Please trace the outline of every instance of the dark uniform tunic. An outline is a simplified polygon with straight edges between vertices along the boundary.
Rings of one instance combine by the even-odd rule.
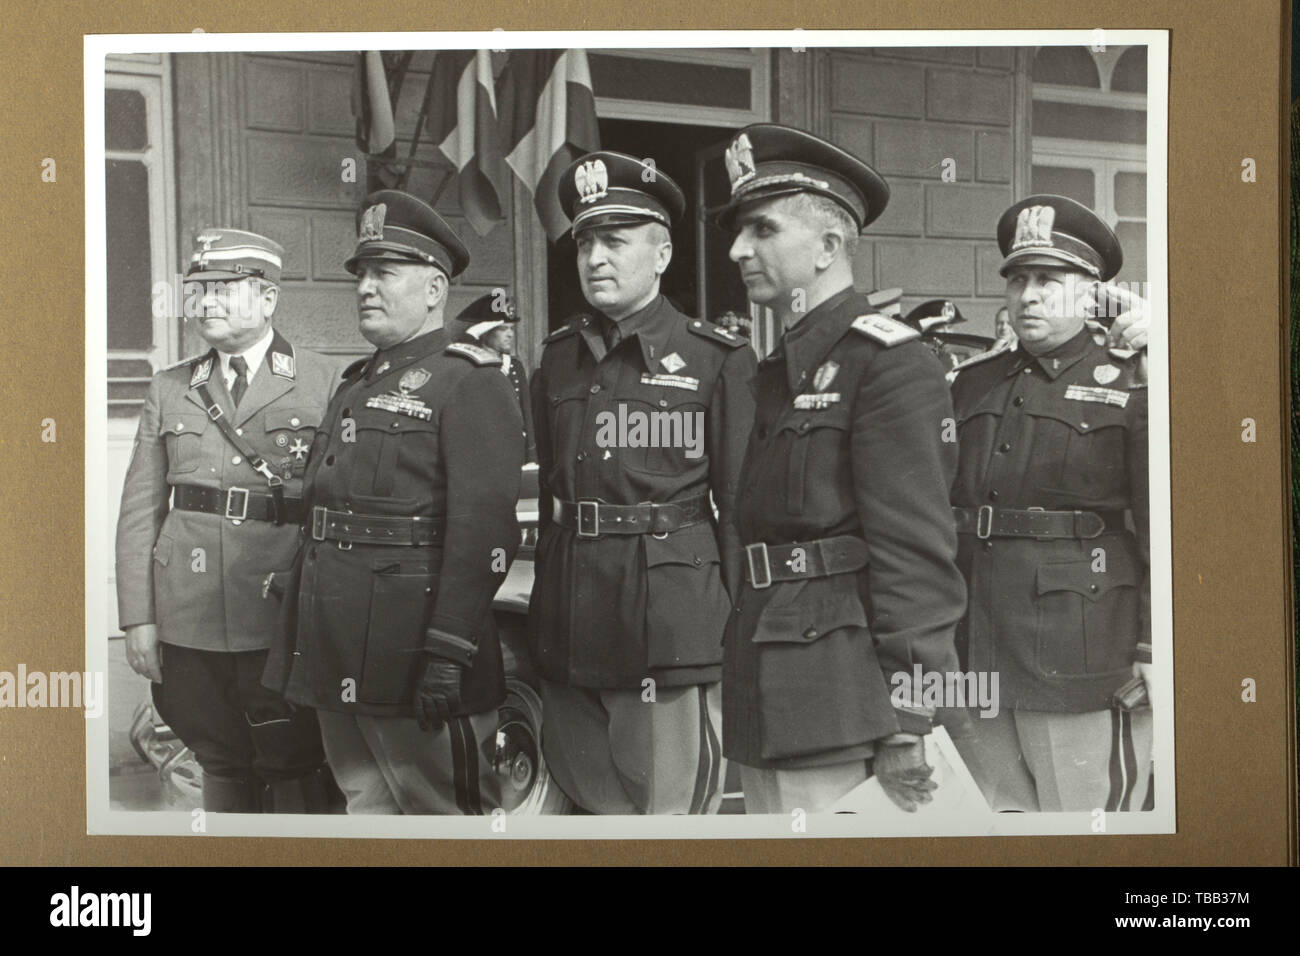
[[[1017,347],[959,370],[952,389],[959,426],[960,465],[952,499],[954,506],[1087,511],[1112,515],[1108,531],[1093,539],[960,536],[959,562],[969,584],[969,611],[958,632],[959,646],[973,671],[999,671],[1002,708],[1076,713],[1108,709],[1112,693],[1130,678],[1134,660],[1149,662],[1150,619],[1147,394],[1132,361],[1116,359],[1085,330],[1055,350],[1037,358]],[[1124,528],[1124,513],[1129,511],[1136,534]]]
[[[532,462],[536,460],[536,455],[531,400],[528,377],[521,361],[516,356],[502,356],[503,370],[515,393],[523,418],[523,428],[526,448],[525,453],[525,462]]]
[[[638,689],[647,676],[663,687],[709,683],[719,678],[722,634],[731,608],[729,593],[739,576],[739,552],[731,508],[753,406],[749,386],[756,360],[744,339],[703,321],[687,319],[660,295],[639,313],[617,323],[622,340],[608,353],[600,330],[605,317],[582,316],[549,337],[532,389],[538,453],[540,532],[530,614],[530,636],[535,661],[543,678],[577,687]],[[687,500],[711,493],[718,517],[665,534],[606,535],[589,540],[552,521],[552,501],[590,499],[620,505]],[[668,413],[680,421],[703,422],[701,454],[691,459],[683,447],[598,447],[601,412],[619,416],[621,407],[626,414]]]
[[[439,329],[382,351],[350,368],[317,433],[306,478],[306,505],[361,514],[435,518],[440,532],[431,547],[413,547],[307,540],[303,551],[294,647],[284,647],[268,669],[267,683],[284,682],[289,699],[325,710],[356,714],[414,717],[414,689],[426,666],[426,631],[439,631],[472,641],[478,649],[462,685],[462,708],[452,716],[474,714],[496,707],[505,696],[502,660],[489,606],[520,543],[515,511],[523,452],[521,417],[511,389],[492,351],[451,341],[450,333]],[[356,682],[355,703],[341,700],[341,683],[349,677]]]
[[[892,707],[890,676],[920,663],[927,672],[956,670],[953,630],[964,609],[965,591],[955,561],[956,537],[947,494],[956,468],[956,445],[942,439],[953,412],[940,365],[913,329],[876,313],[865,297],[848,288],[815,308],[784,336],[774,353],[759,365],[756,388],[758,406],[737,502],[738,526],[744,543],[786,544],[849,534],[866,540],[870,564],[858,572],[782,582],[757,590],[746,580],[726,640],[723,679],[723,744],[727,756],[751,767],[783,769],[841,763],[870,755],[872,741],[901,731],[926,732],[931,724],[926,714]],[[817,391],[827,397],[797,408],[795,396]]]

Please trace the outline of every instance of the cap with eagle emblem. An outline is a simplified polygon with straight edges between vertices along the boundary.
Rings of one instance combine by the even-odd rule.
[[[559,179],[558,196],[563,211],[572,222],[573,232],[602,225],[658,222],[670,228],[681,218],[685,209],[685,196],[675,181],[651,162],[618,152],[602,151],[582,156],[569,166]]]
[[[923,333],[944,327],[963,323],[967,321],[953,302],[946,299],[932,299],[924,302],[913,308],[902,320]]]
[[[194,281],[223,280],[228,281],[256,277],[276,285],[280,282],[284,252],[283,247],[271,239],[249,231],[226,228],[209,228],[198,232],[194,237],[194,250],[191,255],[185,278]]]
[[[343,266],[355,275],[357,264],[364,259],[390,259],[435,265],[452,279],[461,274],[470,263],[469,251],[456,233],[429,204],[410,194],[396,190],[381,190],[369,195],[357,214],[358,245]]]
[[[734,134],[724,155],[731,191],[730,201],[709,211],[708,216],[724,228],[729,228],[736,212],[743,203],[803,192],[824,196],[836,202],[847,211],[860,231],[877,218],[886,207],[890,193],[887,183],[873,168],[850,153],[830,142],[805,131],[775,124],[753,124]]]
[[[1122,249],[1114,232],[1095,212],[1077,201],[1062,196],[1045,194],[1026,197],[1013,205],[1000,217],[997,228],[997,238],[1004,260],[999,271],[1004,276],[1011,267],[1021,265],[1042,265],[1080,270],[1095,278],[1105,281],[1117,274],[1123,263]]]

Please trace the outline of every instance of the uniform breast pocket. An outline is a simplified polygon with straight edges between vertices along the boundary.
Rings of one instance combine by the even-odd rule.
[[[636,393],[627,393],[616,401],[609,427],[598,433],[598,444],[616,444],[625,467],[633,471],[658,475],[679,474],[703,457],[706,409],[697,392],[669,387],[647,387]]]
[[[779,430],[781,443],[788,445],[786,485],[786,507],[789,514],[804,514],[819,487],[830,491],[838,484],[836,480],[839,471],[847,461],[847,438],[850,426],[848,409],[830,408],[799,413],[782,423]]]
[[[268,410],[265,415],[265,433],[274,452],[268,456],[276,473],[285,478],[301,477],[305,470],[317,429],[321,424],[323,409],[306,407]]]
[[[761,716],[761,755],[766,759],[780,759],[860,744],[888,730],[892,717],[888,691],[877,660],[863,604],[856,590],[856,575],[841,575],[804,582],[789,602],[769,604],[762,613],[752,640],[757,646]]]
[[[163,418],[159,425],[160,434],[166,446],[169,474],[180,474],[192,472],[198,468],[201,462],[201,442],[202,434],[210,424],[209,418],[201,412],[174,413]]]
[[[383,704],[409,703],[423,669],[425,630],[434,602],[435,576],[428,562],[399,557],[374,559],[371,564],[372,574],[371,600],[358,698],[360,702]]]
[[[1105,535],[1089,543],[1103,554],[1084,560],[1041,564],[1037,572],[1038,617],[1037,630],[1037,664],[1044,675],[1055,678],[1087,677],[1124,671],[1130,667],[1139,637],[1139,597],[1143,568],[1134,554],[1135,545],[1127,535]]]
[[[1039,462],[1056,463],[1046,474],[1043,490],[1061,492],[1067,498],[1124,495],[1128,480],[1126,454],[1127,417],[1124,408],[1095,402],[1071,401],[1063,405],[1029,410],[1036,420],[1034,456]]]
[[[355,462],[352,471],[352,495],[354,499],[369,497],[390,499],[388,508],[411,514],[429,499],[431,486],[439,458],[437,422],[402,413],[369,409],[357,415]]]

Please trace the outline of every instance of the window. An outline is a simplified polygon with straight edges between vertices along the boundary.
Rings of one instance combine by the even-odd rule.
[[[152,373],[175,359],[178,345],[177,317],[170,301],[155,303],[154,284],[171,280],[171,253],[175,245],[171,238],[171,150],[164,120],[169,113],[166,58],[158,57],[111,57],[105,67],[105,154],[108,386],[108,412],[110,419],[132,419],[139,413]]]
[[[1116,279],[1130,282],[1147,280],[1146,247],[1146,47],[1109,47],[1101,52],[1075,46],[1040,48],[1033,67],[1032,192],[1057,194],[1073,198],[1095,210],[1115,231],[1124,251],[1124,264]]]

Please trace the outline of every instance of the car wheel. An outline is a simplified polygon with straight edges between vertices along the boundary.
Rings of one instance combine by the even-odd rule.
[[[541,699],[533,688],[516,676],[506,680],[507,696],[499,711],[494,768],[499,778],[503,807],[507,813],[521,815],[547,815],[566,814],[573,805],[555,783],[546,766],[540,743],[542,720]]]

